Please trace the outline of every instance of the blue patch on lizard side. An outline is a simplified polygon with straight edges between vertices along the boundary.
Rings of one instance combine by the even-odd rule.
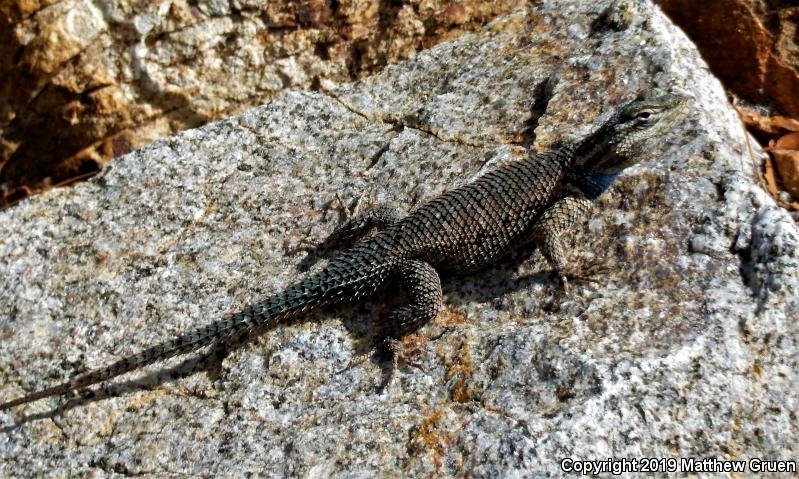
[[[594,201],[614,182],[618,175],[619,174],[609,174],[593,173],[585,176],[583,179],[584,187],[582,188],[587,197],[592,201]]]

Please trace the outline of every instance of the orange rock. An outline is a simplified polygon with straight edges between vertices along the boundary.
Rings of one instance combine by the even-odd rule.
[[[791,150],[799,150],[799,132],[795,132],[784,135],[776,142],[776,147],[780,149]]]
[[[742,97],[755,102],[772,102],[790,116],[799,117],[799,49],[796,44],[799,7],[781,6],[779,2],[765,2],[761,0],[721,0],[707,1],[685,0],[656,0],[667,15],[691,37],[714,73],[722,80],[726,87]]]
[[[786,131],[799,131],[799,121],[792,118],[781,116],[767,116],[761,115],[755,111],[741,106],[735,106],[740,114],[743,121],[748,126],[769,134],[777,134]]]
[[[779,139],[771,150],[775,160],[776,168],[782,180],[784,188],[796,198],[799,198],[799,131],[785,135]]]
[[[773,152],[777,169],[783,183],[784,188],[796,198],[799,198],[799,151],[793,150],[778,150]]]
[[[398,2],[381,2],[373,0],[244,2],[248,6],[238,12],[226,2],[159,1],[0,0],[0,207],[14,199],[91,173],[116,155],[141,146],[157,138],[262,104],[283,88],[315,88],[321,80],[348,81],[371,74],[418,51],[480,26],[527,3],[523,0],[425,0],[416,9]]]

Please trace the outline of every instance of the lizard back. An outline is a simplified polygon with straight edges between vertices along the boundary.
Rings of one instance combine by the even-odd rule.
[[[449,191],[423,205],[397,224],[376,236],[387,235],[399,238],[407,257],[423,260],[444,271],[459,272],[473,271],[494,263],[500,257],[526,241],[530,227],[543,210],[557,199],[560,193],[559,185],[566,172],[557,150],[543,154],[534,155],[509,163],[487,173],[470,183]]]

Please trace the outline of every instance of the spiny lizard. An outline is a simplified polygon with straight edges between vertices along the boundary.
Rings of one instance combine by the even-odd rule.
[[[381,207],[356,216],[338,227],[331,235],[332,239],[356,241],[374,229],[378,231],[335,258],[325,267],[284,290],[238,312],[115,362],[109,366],[79,375],[67,382],[0,404],[2,410],[43,398],[85,388],[158,361],[214,344],[226,343],[257,328],[269,327],[317,308],[335,303],[358,300],[374,294],[394,283],[406,291],[410,303],[390,313],[384,337],[394,340],[414,331],[435,317],[442,309],[442,293],[439,272],[460,273],[475,271],[492,264],[516,248],[535,241],[556,271],[564,287],[568,290],[568,278],[580,277],[579,272],[568,265],[561,239],[590,208],[599,195],[606,190],[621,171],[647,154],[688,112],[688,99],[684,96],[654,91],[645,93],[616,111],[601,127],[581,141],[509,163],[488,172],[469,184],[453,189],[424,204],[407,216],[393,208]]]

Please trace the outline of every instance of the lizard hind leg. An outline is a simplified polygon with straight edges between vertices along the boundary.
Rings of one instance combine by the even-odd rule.
[[[378,389],[383,389],[389,384],[398,365],[400,359],[410,364],[404,354],[401,338],[406,335],[414,332],[436,317],[443,307],[443,296],[439,276],[433,267],[428,263],[416,260],[406,260],[395,266],[393,272],[394,281],[406,292],[410,303],[392,311],[376,323],[375,327],[377,342],[365,350],[355,355],[339,373],[346,371],[366,361],[372,357],[376,350],[389,353],[392,359],[392,366]]]
[[[381,332],[385,334],[384,345],[391,354],[392,363],[380,389],[384,388],[390,385],[400,361],[419,368],[419,366],[411,362],[405,355],[401,339],[405,335],[415,332],[436,317],[443,308],[443,295],[439,275],[430,264],[419,260],[408,260],[398,265],[395,275],[398,285],[406,291],[410,303],[393,311],[388,316],[386,323],[382,325]]]
[[[364,237],[373,229],[381,230],[399,221],[407,215],[398,208],[385,205],[374,208],[361,213],[357,213],[360,203],[360,197],[356,202],[355,207],[348,208],[337,194],[336,197],[345,213],[345,219],[324,239],[318,243],[314,243],[310,240],[306,239],[300,247],[293,249],[292,253],[306,251],[309,255],[296,267],[300,271],[307,271],[323,257],[329,257],[334,250],[350,246]]]
[[[357,213],[358,204],[356,204],[354,213],[348,213],[347,219],[334,230],[321,244],[328,246],[352,244],[367,235],[371,229],[375,229],[380,230],[392,225],[404,218],[405,213],[398,208],[386,205],[379,206],[361,213]]]

